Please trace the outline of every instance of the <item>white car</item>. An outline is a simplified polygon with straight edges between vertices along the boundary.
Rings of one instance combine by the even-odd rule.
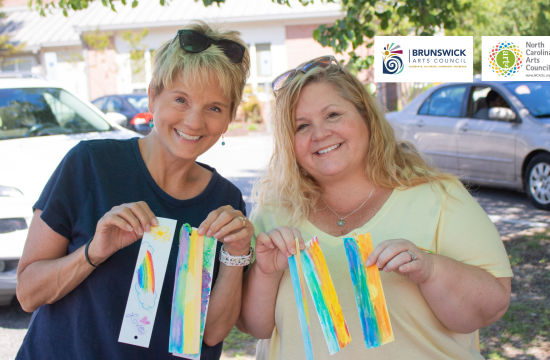
[[[32,206],[36,202],[49,178],[67,152],[81,140],[96,139],[127,139],[141,135],[125,129],[114,122],[106,119],[104,115],[90,103],[77,97],[67,90],[45,80],[30,78],[0,79],[0,305],[8,305],[15,294],[17,265],[21,256],[32,216]]]

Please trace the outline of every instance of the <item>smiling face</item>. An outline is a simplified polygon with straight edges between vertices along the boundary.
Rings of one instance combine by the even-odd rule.
[[[369,133],[366,122],[353,103],[341,96],[334,86],[324,82],[308,84],[301,90],[296,107],[295,133],[294,150],[298,163],[319,183],[335,180],[345,176],[352,176],[365,173],[366,159],[368,151]]]
[[[154,96],[149,88],[149,111],[153,114],[155,134],[168,152],[177,158],[185,160],[194,160],[213,146],[227,129],[231,116],[231,103],[223,95],[216,80],[211,80],[200,88],[190,88],[178,77],[168,86],[164,87],[158,95]]]

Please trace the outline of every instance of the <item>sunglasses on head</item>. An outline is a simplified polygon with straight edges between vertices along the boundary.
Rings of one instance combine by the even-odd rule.
[[[320,67],[325,69],[329,67],[334,63],[338,66],[341,71],[347,74],[343,69],[339,62],[335,57],[331,55],[326,56],[318,57],[306,63],[300,67],[290,70],[278,76],[272,83],[272,89],[275,93],[280,90],[287,86],[294,77],[300,72],[305,73],[312,69]]]
[[[234,63],[240,63],[244,57],[245,47],[235,41],[222,39],[220,40],[215,40],[199,32],[193,30],[183,29],[178,31],[176,36],[169,45],[169,47],[178,36],[179,38],[179,42],[182,49],[188,52],[197,53],[204,51],[212,45],[215,45],[219,47],[230,61]]]

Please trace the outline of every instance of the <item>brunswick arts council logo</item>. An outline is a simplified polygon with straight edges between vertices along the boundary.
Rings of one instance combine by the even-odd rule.
[[[398,45],[394,46],[396,44],[394,43],[386,45],[383,52],[384,57],[383,60],[383,74],[398,74],[402,72],[404,68],[403,62],[401,58],[398,54],[403,54],[403,50],[397,50],[401,47]]]
[[[500,76],[508,77],[513,75],[518,72],[523,65],[524,60],[523,58],[523,54],[519,47],[511,42],[505,41],[499,43],[492,48],[489,54],[489,65],[493,71]]]

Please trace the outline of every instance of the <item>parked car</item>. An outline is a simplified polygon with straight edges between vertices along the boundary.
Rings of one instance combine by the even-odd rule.
[[[152,116],[148,111],[148,98],[147,94],[127,94],[123,95],[110,95],[102,97],[91,102],[109,117],[115,117],[119,114],[122,114],[125,118],[119,117],[121,121],[120,120],[119,124],[129,129],[145,135],[149,133],[151,128],[150,123]]]
[[[32,216],[32,206],[36,201],[49,178],[66,153],[81,140],[114,138],[115,139],[127,139],[140,135],[109,122],[102,113],[88,102],[80,99],[68,91],[45,80],[28,78],[0,79],[0,244],[0,305],[8,305],[15,294],[17,265],[21,256]]]
[[[439,85],[426,91],[415,99],[401,111],[387,114],[387,118],[396,128],[399,137],[412,142],[442,170],[457,174],[467,182],[481,185],[514,189],[526,192],[528,197],[535,206],[540,209],[550,210],[550,82],[479,82],[469,83],[451,83]]]

